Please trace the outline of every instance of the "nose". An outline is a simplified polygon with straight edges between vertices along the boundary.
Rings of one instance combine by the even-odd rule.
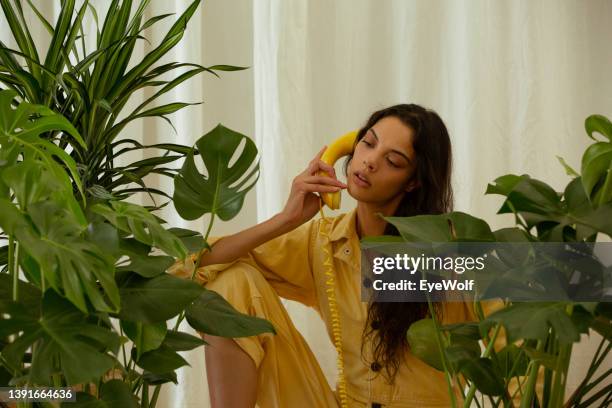
[[[363,161],[364,166],[368,171],[372,172],[376,170],[376,159],[370,156],[369,157],[365,157]]]

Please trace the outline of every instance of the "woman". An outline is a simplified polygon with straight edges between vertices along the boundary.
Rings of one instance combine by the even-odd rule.
[[[443,375],[419,360],[409,352],[405,334],[411,323],[427,316],[427,306],[416,303],[362,303],[360,297],[360,252],[359,241],[362,237],[397,233],[396,229],[376,214],[403,216],[449,212],[452,207],[451,170],[452,165],[450,139],[444,123],[436,113],[416,105],[401,104],[375,112],[358,134],[353,153],[345,162],[346,185],[337,179],[334,169],[320,160],[324,148],[293,181],[291,192],[283,211],[265,222],[233,235],[212,240],[212,250],[203,256],[197,272],[198,280],[227,299],[238,311],[270,320],[278,333],[245,338],[229,339],[206,335],[206,364],[212,407],[252,407],[257,401],[258,407],[339,407],[339,391],[332,391],[310,349],[292,323],[278,296],[298,301],[314,308],[322,317],[330,334],[333,330],[325,278],[325,253],[331,253],[334,259],[335,295],[341,326],[343,367],[349,407],[449,407],[449,398]],[[345,188],[357,202],[357,207],[349,213],[334,218],[325,227],[321,219],[312,220],[321,207],[318,193],[338,191]],[[464,321],[472,316],[467,305],[456,303],[440,310],[445,322]],[[320,170],[325,171],[333,177],[316,176]]]

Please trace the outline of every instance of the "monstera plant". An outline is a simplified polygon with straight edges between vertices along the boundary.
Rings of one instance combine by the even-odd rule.
[[[477,390],[492,406],[549,407],[570,407],[609,406],[612,402],[612,368],[602,366],[612,348],[612,304],[604,302],[559,301],[553,302],[520,302],[506,299],[501,309],[487,315],[483,302],[475,301],[475,309],[480,321],[444,326],[439,322],[431,301],[431,317],[412,324],[407,335],[412,352],[434,368],[445,372],[453,406],[460,404],[453,391],[453,384],[467,384],[462,406],[483,406],[484,402],[475,398]],[[485,221],[462,212],[410,217],[389,217],[388,221],[396,225],[405,243],[417,242],[552,243],[595,243],[599,233],[612,239],[612,122],[600,115],[593,115],[585,120],[586,133],[595,141],[583,154],[580,173],[572,169],[563,159],[559,158],[572,179],[561,194],[544,182],[525,175],[506,175],[498,178],[486,189],[486,194],[498,194],[506,197],[499,213],[513,213],[517,226],[493,231]],[[572,348],[589,330],[602,336],[583,380],[572,395],[565,395],[566,385]],[[601,140],[595,139],[595,132],[605,137]],[[541,392],[536,392],[537,383],[542,385]]]
[[[126,135],[126,124],[143,117],[165,117],[192,103],[176,102],[150,107],[155,100],[198,73],[238,70],[242,68],[223,65],[207,67],[189,63],[156,64],[159,59],[180,42],[187,24],[200,2],[195,0],[173,24],[161,42],[138,61],[133,53],[145,30],[172,15],[161,15],[142,21],[150,1],[109,1],[102,26],[96,30],[96,48],[86,50],[84,18],[88,12],[97,23],[98,12],[87,0],[78,8],[74,0],[61,1],[58,19],[53,25],[28,1],[28,5],[50,34],[51,42],[43,58],[26,25],[21,1],[0,0],[17,49],[10,49],[3,37],[0,47],[0,386],[75,386],[78,404],[107,407],[155,406],[162,383],[177,382],[176,370],[189,363],[178,353],[204,345],[203,339],[178,330],[183,319],[200,332],[222,336],[237,337],[275,331],[269,322],[238,313],[224,299],[196,283],[165,273],[171,264],[207,247],[206,238],[215,217],[230,219],[240,211],[245,196],[257,180],[256,148],[250,139],[220,125],[199,139],[194,147],[168,143],[147,146]],[[208,212],[212,215],[207,234],[170,227],[154,212],[172,200],[173,194],[150,187],[145,177],[151,173],[176,178],[175,202],[180,214],[191,220]],[[146,88],[154,92],[134,109],[126,112],[126,107]],[[126,152],[149,151],[151,157],[127,164]],[[135,193],[151,197],[152,206],[135,205]],[[194,163],[201,158],[209,173],[206,177],[198,172]],[[182,169],[171,168],[178,159],[186,159]],[[159,197],[169,201],[157,203]]]

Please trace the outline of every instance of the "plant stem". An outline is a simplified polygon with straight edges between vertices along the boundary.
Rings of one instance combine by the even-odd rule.
[[[567,372],[569,368],[569,365],[573,344],[560,343],[556,335],[553,341],[559,345],[559,350],[554,375],[554,379],[551,392],[550,401],[550,406],[556,407],[558,406],[562,406],[564,400],[567,377]],[[571,316],[573,312],[573,305],[567,305],[566,313]]]
[[[591,378],[593,376],[599,365],[598,363],[599,355],[606,341],[607,341],[605,337],[602,338],[593,357],[591,361],[587,372],[585,376],[581,382],[565,404],[568,407],[575,403],[579,403],[581,399],[587,391],[585,389]]]
[[[151,401],[149,405],[149,408],[155,408],[156,404],[160,391],[161,387],[159,386],[157,386],[154,390],[153,395],[151,399]]]
[[[492,337],[491,337],[483,354],[482,357],[487,358],[489,357],[493,349],[496,340],[502,326],[498,323],[495,328]],[[476,390],[476,385],[472,382],[468,391],[466,399],[463,406],[465,408],[469,407],[474,397]]]
[[[457,381],[459,382],[459,386],[458,387],[460,391],[462,399],[465,400],[466,396],[464,390],[464,386],[461,385],[459,374],[457,376]],[[469,381],[465,375],[462,375],[466,385],[467,383],[468,385]]]
[[[192,273],[191,279],[192,281],[196,278],[195,277],[197,271],[197,267],[198,267],[200,263],[200,259],[206,250],[205,248],[201,249],[198,253],[194,270]],[[211,219],[208,226],[207,230],[203,239],[207,244],[208,242],[208,238],[212,228],[215,218],[215,214],[211,212]]]
[[[505,384],[504,388],[508,389],[507,388],[511,379],[516,376],[514,374],[516,369],[518,368],[520,360],[523,357],[525,344],[524,341],[519,348],[519,353],[514,362],[508,374],[508,378],[505,382]],[[518,376],[517,379],[518,381]]]
[[[517,375],[517,388],[510,397],[510,401],[513,401],[515,397],[516,397],[518,393],[521,397],[522,399],[523,393],[522,386],[524,382],[521,382],[520,376],[519,378]]]
[[[481,301],[476,301],[474,304],[474,309],[479,321],[485,320],[484,311],[482,307]]]
[[[132,393],[134,394],[138,394],[140,391],[141,387],[144,382],[142,376],[139,376],[136,380],[134,384],[132,386]]]
[[[602,406],[609,406],[608,403],[612,402],[612,389],[608,394],[603,403]]]
[[[595,387],[602,381],[612,375],[612,368],[610,368],[600,376],[594,380],[586,386],[585,393],[589,391]]]
[[[601,364],[605,359],[608,354],[612,349],[612,342],[610,342],[606,347],[606,348],[598,358],[594,365],[593,370],[591,375],[594,374]],[[606,340],[608,339],[603,339]]]
[[[141,391],[141,407],[144,408],[149,408],[148,388],[148,383],[144,382],[143,385],[143,387]]]
[[[610,384],[602,389],[596,393],[586,401],[578,405],[578,408],[586,408],[591,406],[599,399],[604,396],[608,393],[612,392],[612,384]],[[603,406],[605,405],[601,405],[599,406]]]
[[[19,277],[17,265],[16,260],[18,257],[18,250],[17,243],[11,235],[9,238],[8,256],[8,260],[9,274],[11,275],[13,284],[12,289],[12,300],[17,303],[18,300],[18,281]]]
[[[561,344],[557,361],[551,393],[549,406],[561,406],[563,402],[565,393],[565,387],[567,379],[567,373],[569,366],[569,361],[571,356],[572,344]]]
[[[128,386],[132,386],[130,378],[129,364],[127,358],[125,350],[125,345],[123,342],[121,345],[122,356],[123,358],[123,363],[126,370]],[[120,335],[122,338],[124,335],[121,325],[119,325]]]
[[[206,248],[199,250],[195,263],[194,269],[191,276],[190,280],[193,281],[195,277],[198,267],[200,263],[201,256],[206,252]],[[211,212],[211,219],[208,226],[206,233],[203,240],[207,243],[208,238],[214,222],[215,214]],[[185,311],[183,310],[180,314],[173,329],[173,333],[177,331],[180,325],[180,323],[184,320],[185,316]]]
[[[520,408],[531,408],[534,395],[535,387],[537,380],[539,368],[540,363],[536,360],[531,360],[528,371],[529,372],[528,379],[526,385],[526,389],[521,399],[521,403]],[[538,340],[536,349],[539,353],[544,349],[544,343],[542,340]]]
[[[441,330],[437,320],[437,317],[429,296],[428,295],[427,299],[429,311],[435,326],[436,330],[436,339],[438,346],[445,375],[448,390],[451,401],[451,407],[456,408],[456,400],[454,391],[452,385],[450,373],[447,363],[444,348],[442,337],[440,332]]]
[[[200,259],[206,250],[207,249],[201,249],[198,253],[195,263],[194,269],[190,280],[193,281],[195,277],[198,267],[200,263]],[[150,408],[154,408],[161,388],[161,384],[157,384],[154,389],[153,396],[151,400]],[[208,238],[212,228],[215,218],[215,213],[211,212],[211,218],[207,230],[203,239],[206,244],[208,244]],[[177,331],[182,321],[185,317],[185,311],[183,310],[180,314],[172,331],[175,332]],[[454,396],[450,396],[453,398],[454,403]],[[453,408],[456,406],[453,403]]]

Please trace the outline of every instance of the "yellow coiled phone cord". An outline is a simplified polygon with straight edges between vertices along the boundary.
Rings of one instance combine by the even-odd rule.
[[[337,353],[337,359],[338,377],[337,384],[341,408],[348,408],[348,401],[344,368],[344,363],[342,345],[342,335],[341,324],[335,293],[335,279],[334,262],[331,251],[331,246],[328,229],[331,227],[331,221],[324,215],[322,203],[320,200],[320,212],[323,226],[320,230],[320,235],[326,238],[326,242],[323,247],[326,282],[326,289],[331,319],[333,343]]]

